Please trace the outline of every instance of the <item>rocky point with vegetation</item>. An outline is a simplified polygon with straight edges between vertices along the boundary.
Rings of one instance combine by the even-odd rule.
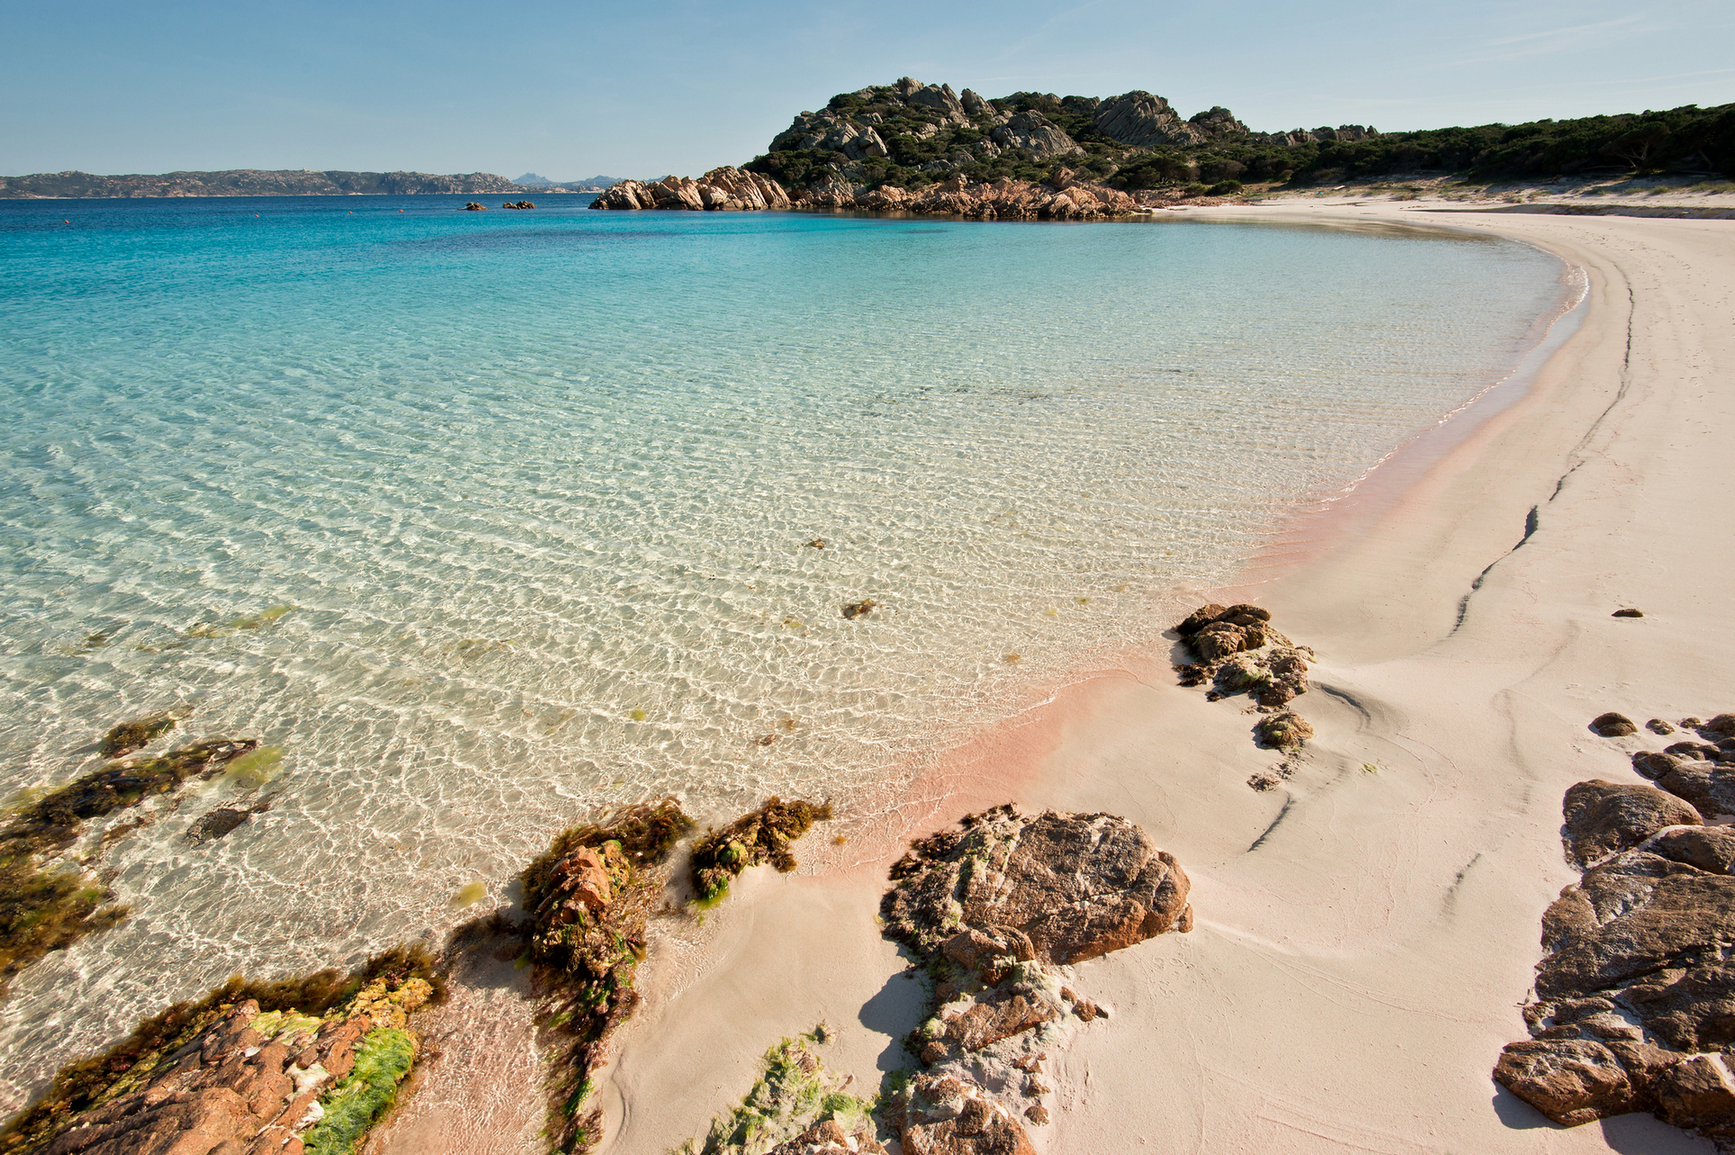
[[[1184,119],[1160,96],[1137,90],[1106,98],[1022,92],[992,99],[907,78],[834,96],[823,110],[803,112],[747,165],[713,170],[697,180],[672,176],[656,183],[624,182],[597,199],[594,208],[754,209],[783,207],[938,213],[988,219],[1098,219],[1132,215],[1184,199],[1238,194],[1248,186],[1296,188],[1387,178],[1450,174],[1473,180],[1542,179],[1616,173],[1666,173],[1735,177],[1735,104],[1584,118],[1390,133],[1354,124],[1272,132],[1252,131],[1227,109],[1216,106]]]

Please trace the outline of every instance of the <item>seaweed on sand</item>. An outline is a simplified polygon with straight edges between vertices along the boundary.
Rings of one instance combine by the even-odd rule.
[[[229,761],[257,746],[255,739],[214,739],[183,746],[162,754],[116,760],[20,808],[0,834],[0,998],[5,998],[10,977],[51,951],[67,947],[85,935],[110,928],[126,918],[126,909],[111,902],[113,894],[93,877],[72,867],[46,864],[44,860],[64,850],[76,840],[86,821],[137,804],[150,796],[174,790],[191,777],[209,777]]]
[[[827,1036],[823,1025],[794,1039],[786,1038],[763,1055],[761,1074],[738,1107],[712,1121],[704,1140],[689,1139],[671,1155],[744,1155],[748,1152],[819,1147],[827,1140],[845,1149],[884,1152],[876,1139],[876,1096],[858,1097],[845,1090],[853,1080],[827,1071],[813,1048]]]
[[[549,851],[532,862],[521,874],[525,909],[534,915],[529,951],[540,984],[551,998],[546,1024],[558,1040],[550,1054],[548,1135],[556,1151],[587,1152],[600,1137],[600,1108],[583,1109],[593,1085],[593,1075],[606,1059],[611,1035],[636,1009],[641,997],[633,988],[635,968],[645,953],[647,924],[669,875],[667,860],[675,841],[693,824],[672,798],[622,809],[600,822],[573,827],[555,837]]]
[[[720,830],[709,831],[695,843],[691,864],[692,881],[701,903],[714,903],[724,897],[731,881],[745,869],[769,861],[779,872],[788,873],[798,866],[788,844],[806,833],[814,822],[832,819],[831,805],[800,800],[784,802],[774,795],[758,810],[745,815]]]

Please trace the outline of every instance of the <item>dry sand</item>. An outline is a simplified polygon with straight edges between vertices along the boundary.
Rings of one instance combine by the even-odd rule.
[[[1286,634],[1318,650],[1314,690],[1294,704],[1319,731],[1299,772],[1279,789],[1257,794],[1244,783],[1274,759],[1251,744],[1245,707],[1175,686],[1168,653],[1131,655],[1071,683],[949,757],[899,809],[857,829],[841,849],[810,835],[809,872],[786,877],[755,869],[702,926],[664,932],[640,974],[647,1005],[624,1032],[601,1093],[611,1126],[602,1150],[628,1155],[667,1151],[741,1099],[767,1046],[824,1019],[843,1030],[827,1061],[871,1087],[917,1016],[920,992],[873,921],[888,864],[905,840],[988,803],[1111,811],[1140,822],[1192,874],[1198,925],[1079,966],[1076,986],[1115,1012],[1082,1030],[1054,1069],[1060,1111],[1033,1135],[1048,1152],[1710,1152],[1711,1146],[1640,1114],[1564,1130],[1496,1087],[1489,1075],[1502,1044],[1525,1036],[1518,1008],[1530,989],[1543,908],[1575,875],[1563,861],[1558,833],[1562,792],[1591,776],[1634,782],[1625,751],[1658,741],[1596,739],[1585,724],[1604,709],[1671,719],[1735,709],[1726,452],[1720,441],[1735,424],[1735,223],[1440,211],[1432,203],[1306,201],[1192,211],[1208,219],[1411,222],[1497,233],[1553,250],[1588,278],[1588,298],[1520,399],[1470,409],[1430,453],[1413,450],[1368,484],[1372,500],[1297,522],[1233,589],[1197,593],[1267,605]],[[1626,605],[1644,610],[1642,620],[1610,617]]]

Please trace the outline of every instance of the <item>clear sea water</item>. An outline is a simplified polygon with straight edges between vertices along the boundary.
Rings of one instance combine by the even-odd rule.
[[[98,868],[135,912],[128,923],[26,970],[0,1011],[0,1111],[67,1059],[107,1043],[169,998],[193,996],[234,971],[273,975],[341,961],[454,922],[453,892],[480,879],[493,900],[554,831],[603,806],[679,791],[696,814],[723,815],[779,793],[832,798],[842,809],[1097,651],[1158,639],[1166,590],[1228,580],[1294,504],[1342,489],[1394,447],[1508,372],[1563,294],[1560,262],[1519,244],[1440,233],[1161,222],[1080,226],[786,215],[597,213],[559,196],[532,212],[459,212],[463,198],[415,197],[0,203],[0,792],[59,784],[96,766],[94,740],[116,720],[162,708],[186,713],[175,735],[256,735],[283,755],[253,779],[213,781],[103,853]],[[211,807],[270,794],[274,807],[216,844],[189,845],[186,829]],[[852,622],[840,607],[868,596],[884,608]]]

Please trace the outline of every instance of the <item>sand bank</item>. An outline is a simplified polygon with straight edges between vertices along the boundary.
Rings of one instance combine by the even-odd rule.
[[[1193,211],[1202,218],[1408,221],[1497,233],[1546,247],[1585,272],[1589,290],[1582,321],[1516,403],[1485,419],[1376,514],[1255,563],[1238,589],[1198,592],[1267,605],[1287,634],[1318,649],[1314,690],[1295,704],[1319,731],[1304,767],[1281,788],[1257,794],[1244,781],[1273,759],[1253,747],[1242,707],[1175,686],[1167,654],[1143,655],[1086,677],[948,757],[913,800],[844,847],[809,848],[811,875],[752,877],[687,940],[668,940],[641,972],[647,1007],[625,1032],[603,1096],[611,1118],[610,1152],[660,1152],[702,1129],[749,1088],[758,1056],[777,1039],[826,1020],[843,1029],[828,1061],[868,1082],[898,1057],[895,1039],[913,1024],[919,995],[872,919],[898,843],[984,804],[1109,810],[1140,822],[1192,874],[1198,926],[1081,965],[1082,985],[1116,1014],[1082,1032],[1055,1071],[1063,1110],[1034,1136],[1050,1151],[1700,1152],[1711,1146],[1638,1114],[1564,1131],[1497,1087],[1488,1075],[1503,1043],[1525,1036],[1517,1008],[1530,988],[1542,909],[1575,875],[1563,861],[1558,834],[1562,791],[1585,777],[1637,782],[1624,756],[1640,739],[1599,740],[1584,725],[1604,709],[1671,719],[1735,708],[1724,437],[1735,424],[1735,227],[1723,222],[1431,211],[1428,203],[1314,201]],[[1643,609],[1644,619],[1611,618],[1624,605]]]

